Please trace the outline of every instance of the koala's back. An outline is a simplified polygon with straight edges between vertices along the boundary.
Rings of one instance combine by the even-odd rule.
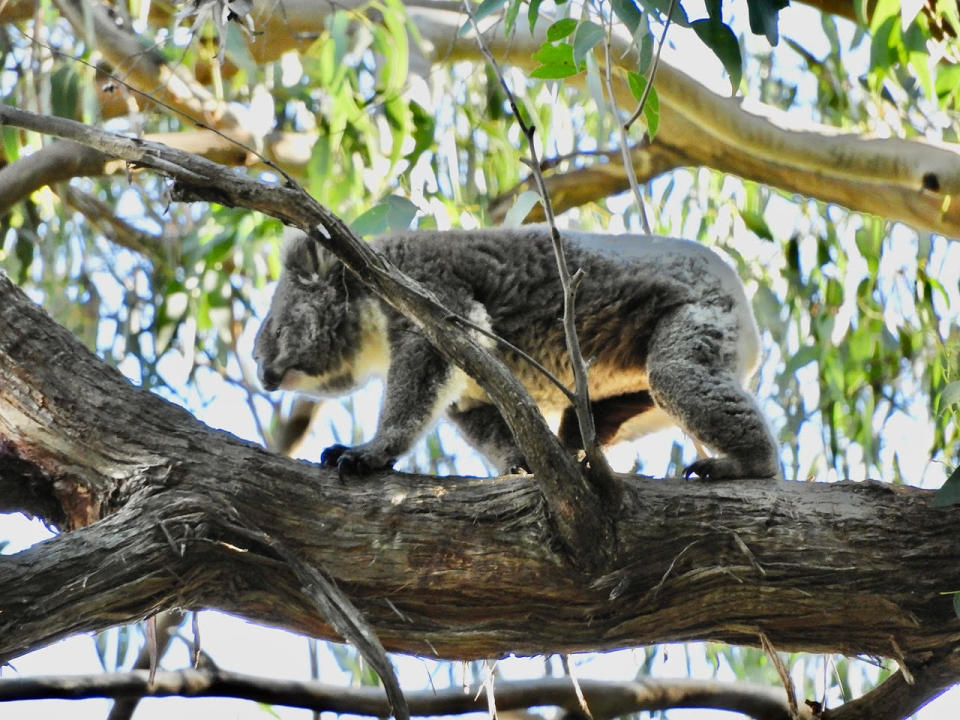
[[[730,356],[722,361],[743,381],[754,371],[759,347],[758,332],[737,274],[714,252],[696,243],[675,239],[632,235],[610,236],[566,231],[562,233],[570,272],[582,268],[585,274],[576,299],[577,326],[584,357],[590,361],[591,396],[598,399],[646,388],[646,350],[662,316],[681,306],[700,307],[714,330],[723,336],[722,346]],[[379,250],[406,272],[427,286],[455,310],[470,315],[470,308],[462,304],[464,298],[483,307],[483,319],[494,332],[534,357],[570,387],[572,382],[562,325],[562,292],[548,228],[531,226],[511,231],[421,231],[386,236],[376,241]],[[543,408],[562,407],[566,400],[539,372],[507,348],[494,347]],[[484,397],[482,391],[472,384],[467,396]]]

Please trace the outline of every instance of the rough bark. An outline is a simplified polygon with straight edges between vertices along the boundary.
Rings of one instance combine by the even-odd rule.
[[[616,513],[617,551],[607,572],[585,577],[559,551],[534,477],[444,478],[388,473],[354,485],[342,485],[332,471],[281,457],[202,425],[184,410],[128,383],[117,371],[100,363],[4,278],[0,280],[0,434],[4,440],[5,483],[46,481],[74,526],[84,525],[0,561],[0,662],[72,633],[99,629],[172,607],[211,607],[319,637],[336,636],[304,594],[290,569],[264,536],[326,573],[356,602],[388,648],[435,657],[460,658],[605,649],[668,641],[713,640],[755,645],[761,632],[779,649],[898,657],[921,682],[928,663],[937,688],[957,679],[954,652],[960,632],[948,592],[960,586],[960,539],[955,532],[960,508],[934,508],[930,492],[875,483],[809,484],[759,481],[711,484],[624,476],[624,501]]]

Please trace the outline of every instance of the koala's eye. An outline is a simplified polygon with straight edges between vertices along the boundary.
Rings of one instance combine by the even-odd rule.
[[[275,334],[275,338],[279,339],[282,333],[282,327],[277,327],[274,333]]]

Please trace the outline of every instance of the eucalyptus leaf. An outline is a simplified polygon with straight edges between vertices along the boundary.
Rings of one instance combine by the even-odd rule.
[[[577,70],[574,66],[565,64],[551,64],[547,65],[543,65],[531,71],[530,76],[539,79],[562,79],[577,74]]]
[[[530,0],[527,14],[529,29],[531,36],[534,35],[537,22],[539,18],[539,9],[543,1],[544,0]]]
[[[936,406],[937,414],[942,414],[953,405],[960,404],[960,381],[954,381],[945,386],[939,394]]]
[[[612,8],[615,14],[624,24],[629,30],[631,34],[635,34],[640,24],[642,17],[642,13],[633,0],[613,0],[612,4]]]
[[[937,492],[933,499],[933,505],[937,507],[943,507],[960,503],[960,465],[953,471],[944,484]]]
[[[779,11],[788,6],[788,0],[748,0],[748,6],[750,26],[753,33],[760,35],[765,35],[770,45],[776,45],[779,39],[778,22]]]
[[[534,206],[539,202],[540,198],[538,193],[532,190],[528,190],[521,193],[505,216],[503,222],[503,226],[508,227],[517,227],[521,225]]]
[[[671,0],[639,0],[639,2],[644,8],[657,14],[665,16],[671,5]],[[671,23],[686,27],[691,25],[685,10],[679,1],[673,3],[673,8],[670,17]]]
[[[546,31],[546,39],[550,42],[555,42],[564,38],[572,34],[577,29],[578,21],[572,18],[564,18],[553,23]]]
[[[573,49],[573,61],[575,66],[580,67],[585,57],[605,36],[605,30],[599,25],[590,21],[586,21],[579,25],[574,36]]]
[[[722,63],[730,79],[731,85],[734,93],[739,86],[742,78],[742,60],[739,42],[730,28],[725,24],[706,19],[694,21],[691,26],[700,38],[714,53]]]

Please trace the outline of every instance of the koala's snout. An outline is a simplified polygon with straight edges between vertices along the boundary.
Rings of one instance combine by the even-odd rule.
[[[283,372],[279,372],[275,369],[263,364],[258,367],[258,377],[263,388],[267,391],[277,390],[283,378]]]

